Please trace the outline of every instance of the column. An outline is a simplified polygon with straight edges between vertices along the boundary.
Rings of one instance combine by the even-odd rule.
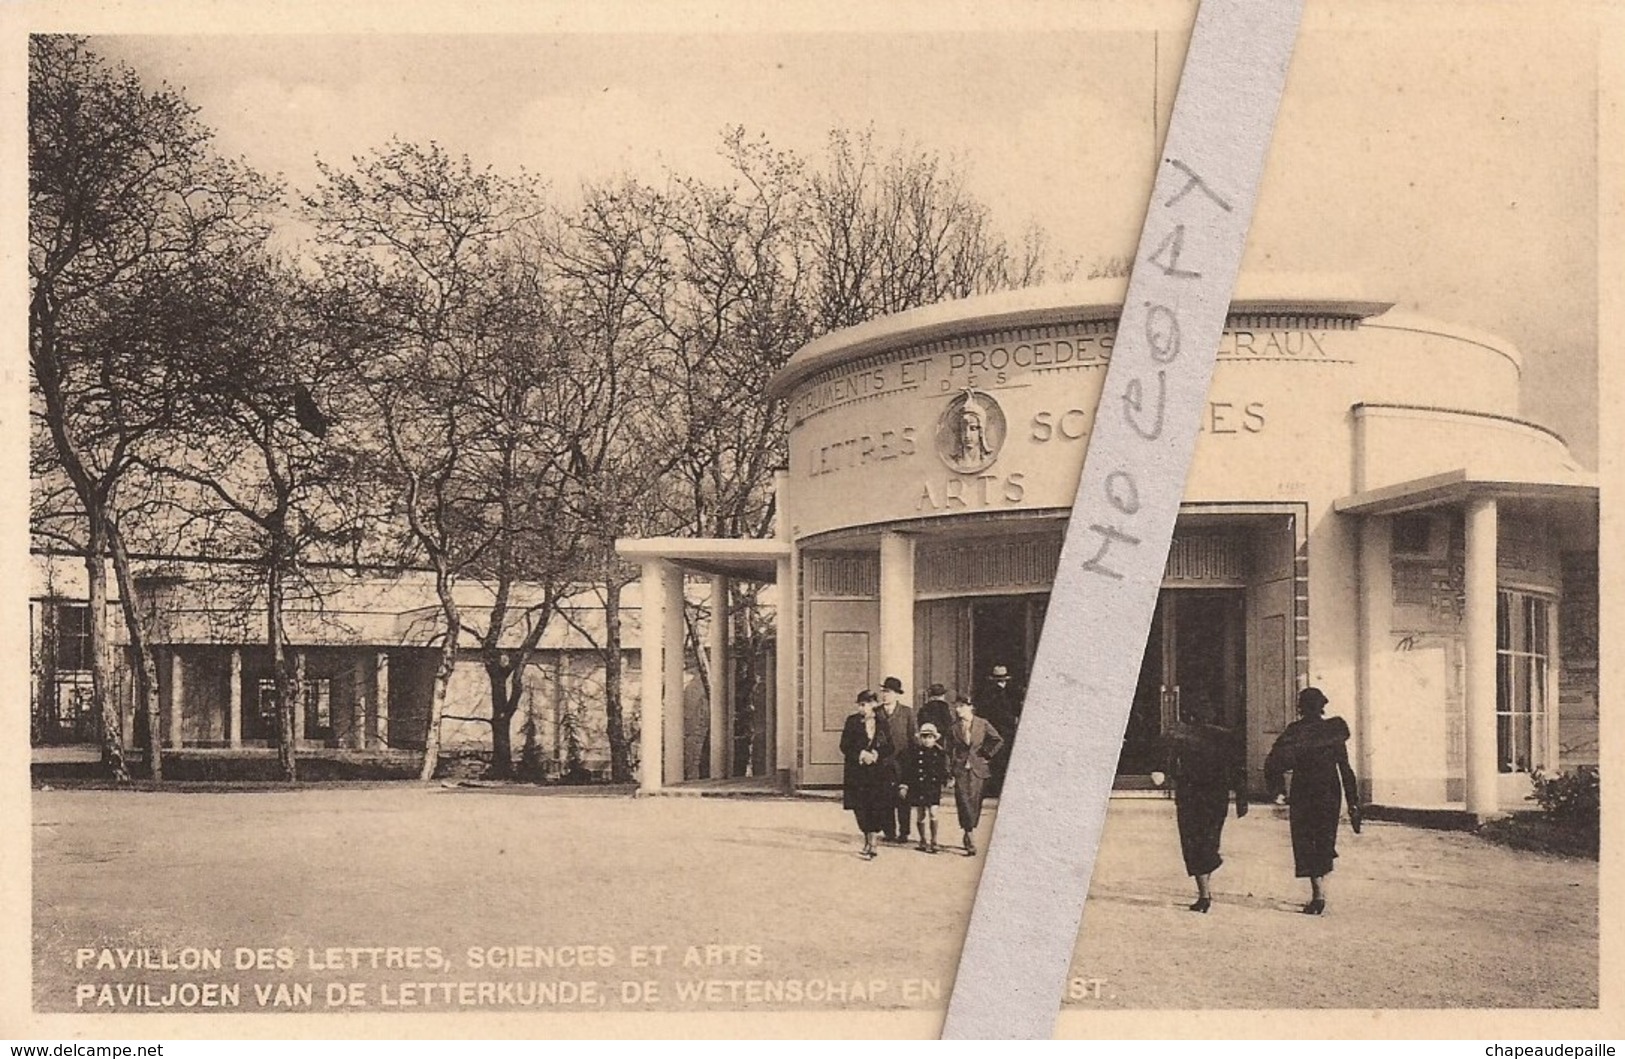
[[[386,750],[390,745],[389,720],[390,686],[389,655],[387,651],[378,651],[375,660],[374,716],[375,720],[374,745]]]
[[[1398,796],[1393,787],[1393,780],[1410,778],[1384,774],[1379,785],[1375,710],[1395,708],[1385,693],[1379,662],[1388,653],[1392,618],[1391,518],[1368,515],[1359,521],[1358,636],[1357,697],[1354,705],[1356,727],[1353,754],[1356,771],[1363,784],[1367,800],[1381,801]],[[1437,764],[1442,771],[1444,764],[1442,760]]]
[[[366,750],[369,746],[367,732],[368,723],[369,677],[371,662],[365,653],[357,653],[352,662],[352,710],[349,746],[357,750]]]
[[[305,655],[299,651],[291,651],[294,670],[292,697],[293,722],[295,747],[301,746],[305,739],[305,705]]]
[[[178,651],[173,649],[169,652],[170,672],[167,707],[168,721],[167,744],[168,748],[180,748],[183,744],[184,663]]]
[[[918,689],[912,688],[914,643],[914,574],[915,542],[912,537],[887,531],[881,537],[879,558],[880,630],[880,661],[882,676],[897,676],[904,684],[908,696],[917,697]]]
[[[730,585],[728,577],[714,575],[711,579],[711,616],[708,640],[708,652],[710,668],[709,726],[709,774],[712,779],[723,778],[726,772],[730,746],[728,735],[729,668],[728,663],[728,608]]]
[[[681,570],[668,564],[664,582],[664,627],[663,662],[664,778],[669,781],[679,781],[688,778],[685,774],[685,711],[684,665],[686,628],[684,605],[684,576]]]
[[[798,764],[796,750],[798,704],[797,700],[799,590],[796,575],[799,568],[799,554],[792,548],[792,554],[776,561],[776,580],[778,603],[775,618],[775,677],[771,753],[767,766],[787,788],[792,784]]]
[[[774,473],[775,505],[773,531],[775,539],[790,546],[790,554],[776,561],[775,680],[772,709],[768,716],[768,731],[761,736],[770,741],[766,767],[787,789],[793,784],[798,764],[796,754],[798,704],[799,616],[799,556],[794,546],[794,523],[789,507],[791,499],[789,471],[781,470]]]
[[[1497,506],[1494,498],[1473,498],[1466,507],[1465,546],[1465,605],[1464,628],[1466,644],[1465,735],[1466,811],[1481,818],[1499,814],[1497,760],[1497,647]]]
[[[242,747],[242,654],[240,648],[232,648],[229,657],[228,686],[228,743],[231,748],[237,749]]]
[[[639,786],[641,792],[652,793],[661,790],[663,775],[663,759],[662,754],[664,726],[662,704],[664,673],[662,655],[665,639],[666,562],[660,559],[649,559],[642,562],[640,580],[640,767]]]

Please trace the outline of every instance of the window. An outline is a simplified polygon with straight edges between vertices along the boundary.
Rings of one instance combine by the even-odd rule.
[[[323,678],[307,678],[303,685],[303,701],[305,733],[307,738],[322,739],[331,735],[332,718],[331,713],[331,679]],[[275,731],[277,692],[275,678],[262,676],[257,683],[258,700],[260,716],[267,726],[267,735]]]
[[[1548,729],[1549,655],[1552,604],[1544,598],[1519,591],[1501,590],[1497,600],[1497,759],[1501,773],[1526,773],[1550,764]]]
[[[1392,522],[1392,553],[1397,558],[1441,560],[1447,556],[1449,535],[1447,526],[1437,517],[1431,514],[1397,515]]]
[[[81,605],[59,604],[54,607],[50,631],[53,641],[52,645],[54,668],[59,671],[85,671],[90,669],[89,626],[89,607]]]

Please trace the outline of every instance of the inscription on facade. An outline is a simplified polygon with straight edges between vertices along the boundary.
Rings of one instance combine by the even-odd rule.
[[[856,402],[895,393],[914,392],[935,396],[969,388],[1006,386],[1030,373],[1102,367],[1109,364],[1117,335],[1108,330],[1093,334],[1082,329],[1047,337],[1016,341],[982,342],[960,350],[881,363],[869,362],[825,373],[799,388],[790,401],[789,420],[795,426],[815,415]],[[1263,360],[1298,362],[1334,360],[1325,348],[1326,329],[1238,329],[1222,333],[1217,352],[1219,360]],[[1173,336],[1161,335],[1165,343]]]

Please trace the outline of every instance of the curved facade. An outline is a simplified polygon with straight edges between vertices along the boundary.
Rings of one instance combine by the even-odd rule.
[[[1568,740],[1560,700],[1572,707],[1574,731],[1584,729],[1584,695],[1564,680],[1565,650],[1579,679],[1589,659],[1594,726],[1596,485],[1554,433],[1519,418],[1520,356],[1502,341],[1307,282],[1241,285],[1226,325],[1120,764],[1120,787],[1137,787],[1156,762],[1161,734],[1193,696],[1208,700],[1245,733],[1255,775],[1300,686],[1318,684],[1352,726],[1367,801],[1488,813],[1525,795],[1531,770],[1558,766]],[[936,305],[828,335],[797,352],[771,386],[788,414],[789,465],[780,479],[780,550],[772,555],[781,605],[776,761],[794,784],[839,782],[837,739],[855,690],[897,674],[912,695],[934,681],[980,696],[995,665],[1022,683],[1037,643],[1060,544],[1110,361],[1121,285],[1034,289]],[[626,554],[703,565],[702,541],[669,546],[627,541]],[[1566,594],[1591,601],[1591,616],[1561,614]]]

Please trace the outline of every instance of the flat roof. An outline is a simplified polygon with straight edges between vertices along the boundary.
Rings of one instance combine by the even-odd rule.
[[[1128,282],[1124,277],[1024,288],[951,300],[883,316],[821,336],[799,349],[769,382],[768,395],[782,398],[810,375],[853,359],[917,345],[970,331],[1088,321],[1115,321],[1120,316]],[[1254,274],[1241,276],[1228,312],[1331,316],[1361,320],[1387,312],[1394,302],[1368,297],[1348,278],[1296,275]],[[1413,327],[1419,318],[1406,318]]]
[[[778,561],[792,555],[790,542],[776,539],[756,539],[655,537],[651,538],[623,538],[616,541],[616,551],[622,558],[632,561],[647,559],[665,559],[685,570],[697,573],[732,577],[766,583],[776,582]]]
[[[1475,496],[1488,496],[1500,499],[1525,499],[1597,503],[1599,476],[1587,472],[1555,470],[1549,475],[1526,475],[1458,468],[1450,471],[1393,484],[1346,496],[1335,501],[1333,507],[1338,513],[1358,515],[1387,515],[1445,505],[1459,504]]]

